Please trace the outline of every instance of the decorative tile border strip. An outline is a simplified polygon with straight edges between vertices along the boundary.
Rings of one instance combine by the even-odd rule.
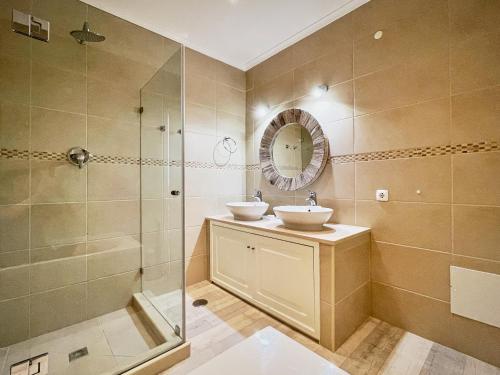
[[[334,164],[377,160],[388,160],[404,158],[416,158],[437,156],[444,155],[461,154],[496,151],[500,151],[500,148],[497,141],[486,141],[482,142],[450,145],[433,146],[395,150],[381,151],[365,153],[352,154],[336,156],[332,156],[331,159]]]
[[[363,153],[334,156],[330,157],[329,162],[335,164],[355,162],[382,160],[389,160],[405,158],[416,158],[458,154],[464,154],[482,152],[500,151],[500,144],[496,141],[485,141],[481,142],[450,145],[433,146]],[[119,164],[157,166],[165,166],[182,167],[182,162],[178,160],[170,161],[150,158],[142,159],[130,157],[102,155],[93,155],[90,163]],[[8,159],[29,160],[31,155],[32,160],[49,161],[66,161],[66,153],[61,153],[38,151],[33,151],[1,148],[0,151],[0,159]],[[251,171],[260,170],[260,164],[247,164],[249,165],[238,164],[218,165],[212,162],[187,161],[183,164],[187,168],[221,169],[238,170],[247,170]]]

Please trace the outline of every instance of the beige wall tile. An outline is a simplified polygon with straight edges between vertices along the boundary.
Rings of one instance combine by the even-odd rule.
[[[339,19],[296,43],[291,47],[293,54],[293,63],[295,67],[315,59],[323,55],[333,52],[352,52],[352,19],[350,13]]]
[[[445,97],[449,92],[448,61],[447,52],[435,55],[427,56],[411,63],[387,69],[356,79],[354,83],[355,87],[355,115],[362,115],[413,104],[424,101]]]
[[[293,86],[294,94],[294,98],[299,98],[305,95],[309,95],[315,87],[325,84],[330,86],[352,79],[352,47],[350,46],[344,50],[338,50],[330,54],[321,57],[304,65],[300,66],[294,70],[294,81]]]
[[[87,196],[89,201],[116,200],[139,199],[140,191],[140,167],[137,165],[129,165],[92,163],[88,167],[88,189]]]
[[[459,203],[489,205],[500,205],[500,189],[497,188],[500,186],[500,174],[498,173],[500,166],[500,152],[491,152],[489,153],[483,153],[456,155],[453,156],[453,203]]]
[[[120,156],[139,157],[140,153],[140,129],[139,122],[132,123],[128,123],[116,120],[92,116],[87,116],[88,148],[90,152],[96,155],[107,155]]]
[[[216,142],[216,137],[209,135],[193,133],[185,133],[185,161],[212,161],[213,148]]]
[[[498,16],[500,13],[500,4],[497,2],[493,2],[486,0],[475,1],[461,0],[452,0],[449,3],[451,34],[455,42],[477,34],[483,34],[491,32],[499,31],[500,27],[498,21]]]
[[[293,72],[289,72],[281,75],[256,88],[254,91],[254,102],[256,106],[265,106],[272,107],[292,100],[293,96]]]
[[[356,201],[356,219],[357,225],[366,226],[372,228],[372,233],[374,240],[406,245],[435,250],[447,251],[451,251],[451,206],[443,204],[410,203],[394,202],[381,203],[374,201]]]
[[[356,163],[356,198],[364,200],[375,200],[375,191],[382,188],[388,189],[391,201],[400,201],[438,203],[451,203],[451,156],[439,156],[434,157],[411,159],[407,159],[372,161]]]
[[[142,235],[142,264],[144,267],[148,267],[157,265],[171,261],[170,260],[170,249],[168,245],[168,241],[167,232],[163,231],[158,232],[144,233]]]
[[[41,108],[31,107],[31,134],[32,150],[37,151],[58,152],[62,152],[66,153],[71,147],[80,146],[85,147],[86,143],[86,118],[82,115],[69,113]]]
[[[42,262],[31,265],[30,288],[31,293],[35,293],[83,282],[87,280],[87,259],[83,256],[78,257],[65,258]]]
[[[186,285],[191,285],[207,279],[208,277],[208,260],[206,255],[200,255],[202,256],[197,256],[186,259],[185,269],[186,275]]]
[[[373,242],[371,250],[371,270],[372,280],[378,282],[386,284],[411,291],[448,302],[450,298],[450,287],[449,270],[451,259],[451,254],[449,254],[409,247],[377,242]]]
[[[200,105],[192,103],[186,103],[186,115],[185,130],[191,132],[195,132],[212,135],[216,135],[216,112],[214,108]]]
[[[324,244],[320,244],[319,257],[320,255],[320,301],[332,306],[335,299],[335,289],[331,287],[334,283],[335,272],[334,252],[335,250],[333,246],[326,245]]]
[[[216,66],[216,80],[219,82],[240,90],[245,90],[246,88],[245,72],[224,63],[217,61]]]
[[[336,349],[352,335],[355,331],[371,314],[370,289],[370,284],[366,282],[366,284],[348,297],[335,305],[335,344],[334,348]]]
[[[223,84],[217,83],[216,90],[216,102],[217,110],[233,114],[241,117],[245,116],[246,101],[245,100],[245,91],[240,90],[227,86]]]
[[[163,223],[165,211],[167,207],[165,207],[165,203],[163,199],[155,199],[149,200],[142,199],[141,206],[141,218],[142,232],[156,232],[161,231],[164,227],[164,223]]]
[[[0,269],[0,300],[9,299],[22,296],[29,294],[29,266],[19,266],[4,269]]]
[[[370,248],[369,237],[365,242],[359,243],[354,243],[346,248],[340,248],[336,245],[335,254],[335,303],[338,303],[364,284],[368,282],[370,278]]]
[[[185,257],[187,258],[199,256],[207,254],[207,233],[206,222],[204,225],[199,227],[186,228],[185,241]]]
[[[439,145],[447,145],[450,141],[450,116],[449,99],[441,99],[432,101],[358,117],[354,118],[354,132],[355,136],[354,145],[355,152],[366,152]]]
[[[354,134],[353,129],[353,118],[347,118],[347,119],[336,121],[332,123],[326,124],[321,124],[323,132],[328,139],[329,145],[329,151],[332,156],[344,155],[353,153],[353,138]]]
[[[16,250],[16,251],[0,253],[0,268],[6,268],[13,267],[21,265],[28,264],[30,259],[29,250]]]
[[[31,100],[31,104],[35,106],[77,113],[86,113],[87,98],[86,81],[85,76],[79,73],[68,72],[60,69],[43,65],[38,65],[37,69],[34,69],[32,73]]]
[[[0,181],[3,181],[0,185],[0,204],[4,205],[9,204],[16,204],[29,203],[29,161],[25,160],[12,160],[0,160]]]
[[[319,199],[354,199],[354,163],[347,163],[337,164],[327,163],[324,170],[315,182],[304,189],[299,190],[295,192],[296,196],[307,198],[309,190],[315,191]]]
[[[123,88],[141,90],[155,74],[158,68],[150,65],[142,61],[136,61],[129,59],[122,55],[117,55],[112,52],[100,49],[93,48],[89,48],[87,54],[87,74],[90,79],[98,80],[102,82],[112,82],[116,85]],[[122,78],[127,76],[127,80]]]
[[[139,233],[140,229],[139,216],[140,213],[138,201],[113,201],[109,202],[88,202],[88,234],[89,240],[94,239],[101,239],[121,236]]]
[[[33,203],[47,203],[70,202],[84,202],[86,198],[87,175],[86,171],[66,162],[52,161],[37,161],[33,160],[31,163],[31,199]]]
[[[30,65],[27,58],[17,59],[5,56],[0,56],[0,71],[2,71],[2,79],[0,82],[0,100],[12,102],[20,104],[28,104],[30,84]]]
[[[7,205],[5,206],[0,206],[0,252],[28,249],[29,231],[29,206],[25,205]]]
[[[189,48],[185,48],[185,54],[186,76],[188,77],[194,75],[200,75],[210,79],[215,80],[216,78],[217,66],[217,61],[203,54]]]
[[[164,167],[158,166],[151,166],[143,165],[140,167],[141,181],[141,196],[145,199],[158,199],[163,197],[163,189],[168,190],[168,186],[164,186],[165,175],[167,172]],[[167,192],[170,194],[170,191]]]
[[[134,271],[122,274],[90,281],[88,282],[87,310],[88,318],[95,317],[125,307],[131,302],[133,294],[139,292],[141,285],[139,271]]]
[[[449,346],[451,342],[452,336],[450,321],[450,304],[409,292],[373,282],[372,285],[372,305],[374,317],[378,318],[398,327],[412,332],[427,339]]]
[[[226,136],[230,136],[234,138],[238,143],[243,143],[245,140],[245,118],[234,114],[222,111],[218,109],[216,114],[217,128],[217,134],[219,137]],[[237,144],[241,150],[243,148],[241,144]]]
[[[334,223],[344,224],[355,225],[355,201],[351,199],[337,199],[331,200],[327,199],[323,200],[320,196],[317,203],[325,207],[333,208],[334,210],[332,217],[330,221]]]
[[[87,244],[84,242],[76,244],[58,246],[54,246],[32,249],[30,250],[31,262],[34,263],[64,258],[80,256],[81,255],[85,255],[87,251]]]
[[[29,107],[26,105],[0,101],[0,148],[23,150],[27,150],[29,147]]]
[[[140,139],[141,145],[141,158],[148,158],[164,160],[167,159],[170,145],[166,146],[169,140],[166,136],[165,137],[166,133],[161,133],[158,127],[141,127],[141,135]]]
[[[498,355],[500,348],[500,329],[486,324],[456,315],[451,315],[451,322],[452,343],[450,346],[462,352],[466,353],[491,364],[498,367],[500,366],[500,359]]]
[[[500,108],[498,104],[500,101],[500,87],[483,90],[452,96],[452,143],[466,143],[474,141],[496,140],[500,139],[500,127],[497,125],[500,118]]]
[[[31,245],[34,247],[40,247],[52,245],[70,244],[85,241],[86,237],[86,229],[85,204],[73,203],[65,203],[61,204],[53,204],[33,205],[31,209]]]
[[[84,285],[80,284],[66,287],[52,291],[39,294],[35,294],[30,297],[30,333],[32,337],[77,323],[86,319],[85,306],[86,289]]]
[[[186,102],[198,104],[213,108],[215,107],[216,99],[216,81],[210,79],[200,75],[192,75],[186,77],[186,89],[185,87]]]
[[[204,222],[206,217],[214,214],[216,207],[216,200],[207,198],[193,197],[186,199],[185,204],[185,223],[186,227],[197,227],[201,226]]]
[[[81,28],[80,21],[86,16],[87,10],[87,5],[76,0],[69,0],[61,3],[57,0],[45,0],[43,1],[34,1],[32,5],[33,14],[37,14],[38,17],[51,20],[51,33],[62,34],[67,34],[69,29],[70,30]]]
[[[98,116],[125,122],[139,124],[139,115],[140,91],[135,88],[124,89],[108,82],[104,82],[89,78],[87,83],[88,103],[87,109],[88,115]]]
[[[0,325],[0,346],[5,347],[18,342],[25,340],[29,338],[29,297],[20,297],[22,298],[12,299],[6,301],[0,302],[0,318],[2,322],[9,322],[9,324],[4,324]]]
[[[253,87],[256,88],[270,81],[280,75],[291,70],[294,66],[293,63],[292,48],[288,48],[283,50],[264,61],[263,63],[259,64],[252,69],[253,83]]]
[[[448,50],[448,24],[441,21],[448,18],[448,9],[445,1],[426,2],[418,7],[418,11],[412,13],[405,11],[400,12],[394,17],[390,15],[389,2],[395,8],[401,7],[393,1],[378,1],[373,6],[371,13],[360,11],[354,13],[354,23],[357,30],[364,29],[362,33],[355,36],[354,43],[354,72],[357,76],[388,68],[392,66],[411,62],[434,53]],[[381,39],[375,40],[372,34],[381,29],[384,33]],[[368,25],[362,25],[359,23],[368,21]],[[415,6],[416,1],[407,1]]]
[[[87,260],[88,280],[90,280],[122,273],[129,271],[138,270],[141,266],[141,256],[140,247],[133,248],[114,248],[109,250],[96,253],[88,256]]]
[[[475,34],[459,41],[451,44],[450,57],[451,91],[455,93],[497,85],[500,83],[500,67],[498,63],[500,56],[499,48],[500,42],[500,29],[495,32],[484,34]]]
[[[452,255],[451,265],[459,267],[471,269],[479,271],[492,273],[500,275],[500,262],[468,257],[469,256]]]
[[[468,206],[454,205],[453,211],[454,219],[453,223],[454,227],[454,253],[463,255],[500,261],[500,253],[499,249],[500,237],[500,208],[498,207],[490,207]]]
[[[320,98],[306,97],[302,98],[293,104],[297,107],[307,111],[315,117],[322,126],[343,119],[352,118],[354,105],[353,98],[353,82],[350,81],[330,87],[327,93]]]
[[[32,43],[32,57],[37,64],[41,64],[66,71],[82,74],[85,74],[86,68],[86,48],[78,44],[69,34],[69,32],[58,34],[51,27],[50,43]],[[51,22],[51,26],[56,21],[50,16]],[[42,17],[37,14],[37,17]]]

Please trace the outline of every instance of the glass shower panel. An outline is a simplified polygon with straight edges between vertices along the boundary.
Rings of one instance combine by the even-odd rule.
[[[183,337],[184,294],[183,215],[183,179],[182,156],[183,135],[182,106],[182,51],[179,47],[178,51],[173,51],[170,58],[141,91],[141,149],[142,167],[141,171],[142,241],[142,261],[143,267],[142,288],[143,294],[168,323],[177,334]]]

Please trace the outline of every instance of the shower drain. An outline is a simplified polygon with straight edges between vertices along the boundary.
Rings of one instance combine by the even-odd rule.
[[[208,304],[208,300],[204,299],[197,299],[193,301],[192,306],[197,307],[199,307],[204,306]]]

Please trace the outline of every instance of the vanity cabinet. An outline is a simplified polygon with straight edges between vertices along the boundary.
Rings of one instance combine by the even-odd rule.
[[[298,239],[291,239],[278,235],[269,236],[269,233],[261,233],[247,228],[235,227],[222,223],[212,222],[210,226],[210,255],[211,259],[210,276],[212,281],[271,314],[313,337],[319,338],[319,247],[317,243]]]

